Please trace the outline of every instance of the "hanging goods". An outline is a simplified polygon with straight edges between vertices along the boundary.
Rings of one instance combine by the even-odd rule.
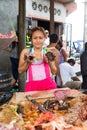
[[[5,11],[9,21],[10,25],[12,29],[9,34],[4,34],[0,33],[0,50],[5,50],[9,45],[11,43],[17,38],[14,26],[12,22],[12,20],[8,12],[6,11]],[[3,0],[3,4],[5,8],[5,1]]]
[[[8,34],[1,34],[0,32],[0,49],[2,50],[6,50],[4,49],[8,48],[9,44],[15,40],[16,38],[16,33],[13,31],[12,31]]]

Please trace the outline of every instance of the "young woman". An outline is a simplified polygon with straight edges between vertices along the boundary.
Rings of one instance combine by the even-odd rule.
[[[66,61],[67,61],[68,56],[68,52],[67,51],[63,46],[63,44],[61,40],[59,40],[56,47],[59,51],[60,53],[60,64]]]
[[[68,54],[66,50],[63,46],[63,44],[62,40],[59,40],[57,43],[56,47],[60,53],[59,60],[59,64],[66,62],[68,57]],[[60,80],[59,76],[56,76],[56,83],[59,84]],[[62,84],[62,81],[61,82]],[[61,87],[61,84],[60,85]]]
[[[56,88],[56,84],[54,80],[51,77],[51,73],[56,74],[57,72],[56,63],[55,65],[55,60],[49,60],[46,55],[47,50],[46,49],[42,47],[45,39],[45,32],[43,28],[41,27],[36,27],[32,29],[31,34],[31,39],[33,46],[34,47],[28,48],[23,49],[23,50],[20,55],[18,71],[20,74],[26,71],[27,71],[27,80],[26,85],[24,90],[25,92],[28,91],[36,91],[45,90],[54,89]]]

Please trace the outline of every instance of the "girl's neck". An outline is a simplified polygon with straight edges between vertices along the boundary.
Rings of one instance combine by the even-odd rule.
[[[42,51],[42,48],[34,48],[34,52],[39,53]]]
[[[35,48],[34,51],[34,55],[36,60],[41,60],[42,58],[42,49],[39,49]]]

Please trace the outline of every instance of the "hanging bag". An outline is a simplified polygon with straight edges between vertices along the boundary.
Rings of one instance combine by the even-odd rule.
[[[5,12],[8,18],[10,25],[12,29],[12,32],[11,30],[9,34],[4,34],[0,33],[0,50],[5,50],[9,45],[11,43],[16,39],[16,34],[14,26],[11,18],[7,10]],[[3,5],[6,10],[6,5],[5,0],[3,0]]]
[[[9,44],[13,42],[16,38],[16,33],[13,31],[12,31],[8,34],[1,34],[0,32],[0,50],[6,50],[4,49],[8,48]]]

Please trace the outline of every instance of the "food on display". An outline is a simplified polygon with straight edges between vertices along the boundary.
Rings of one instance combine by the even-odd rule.
[[[65,89],[56,89],[52,91],[49,91],[51,90],[41,92],[35,91],[37,92],[18,93],[14,94],[15,96],[11,97],[14,99],[11,99],[7,102],[4,104],[0,106],[0,130],[43,130],[87,130],[87,102],[86,104],[87,99],[87,95],[86,95],[82,93],[77,90]],[[20,100],[19,98],[20,96]]]

